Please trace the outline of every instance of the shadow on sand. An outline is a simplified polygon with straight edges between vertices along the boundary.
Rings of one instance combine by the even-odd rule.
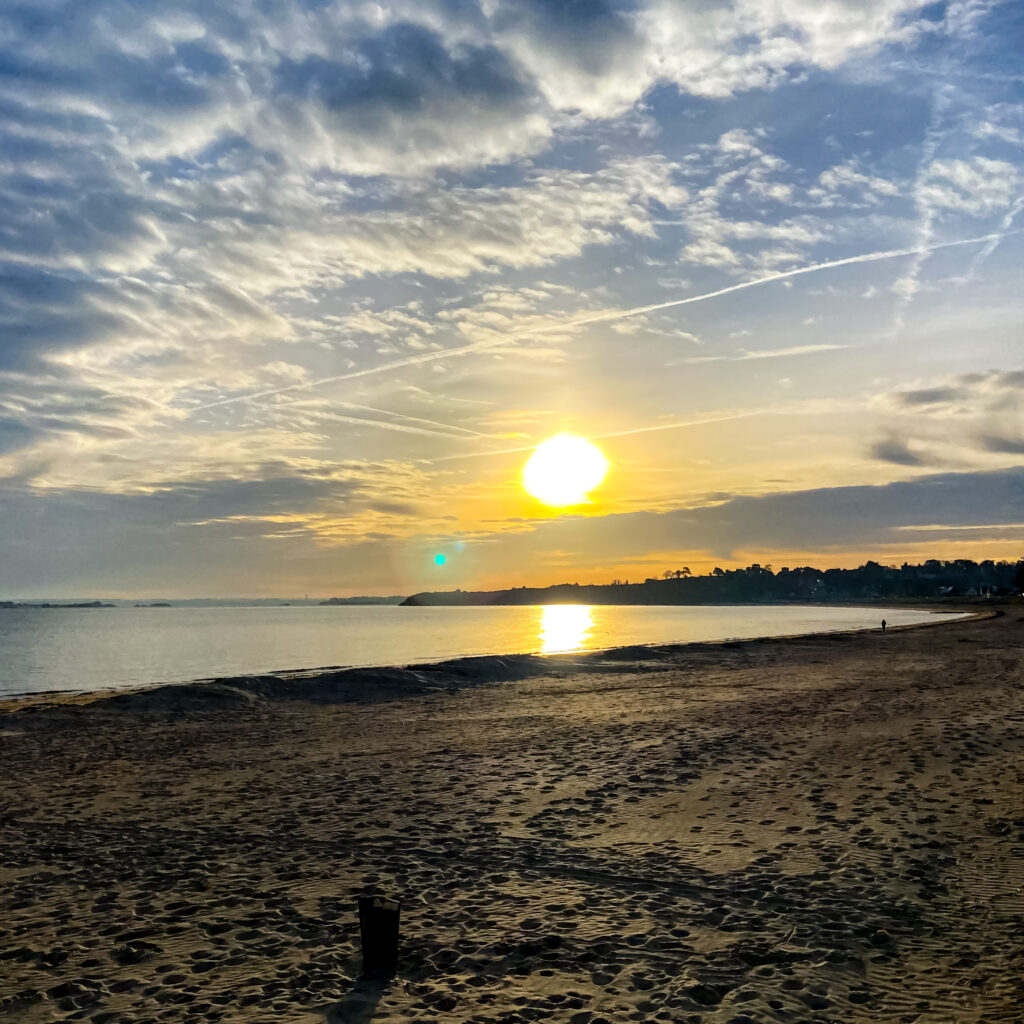
[[[389,989],[392,979],[388,977],[382,978],[360,978],[340,1001],[327,1007],[326,1018],[327,1024],[367,1024],[372,1021],[380,1001]]]

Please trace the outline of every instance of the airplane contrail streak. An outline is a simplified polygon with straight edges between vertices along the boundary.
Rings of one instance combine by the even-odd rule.
[[[429,429],[424,427],[398,422],[360,417],[329,411],[325,411],[320,414],[320,419],[332,422],[344,423],[362,427],[371,427],[405,433],[456,440],[470,440],[469,436],[457,434],[446,431]],[[489,435],[479,435],[485,437]]]
[[[914,247],[863,254],[775,273],[698,295],[621,310],[611,310],[564,322],[510,332],[499,337],[441,350],[437,350],[359,370],[255,393],[227,398],[194,406],[188,414],[344,381],[352,380],[497,348],[515,339],[569,330],[594,324],[612,322],[657,311],[698,303],[778,281],[840,267],[918,255],[937,250],[998,240],[1006,235],[1019,233],[1019,229],[1012,232],[992,234]]]
[[[995,250],[1003,237],[1007,234],[1014,233],[1010,230],[1016,217],[1024,208],[1024,195],[1020,195],[1015,201],[1004,216],[999,226],[1000,233],[994,236],[991,240],[987,241],[983,248],[974,256],[966,275],[967,280],[973,279],[980,269],[982,265]]]
[[[702,418],[668,422],[606,433],[589,435],[594,440],[599,440],[667,430],[708,425],[750,418],[762,415],[778,415],[789,410],[785,408],[773,408],[769,407],[719,414]],[[431,459],[416,460],[428,464],[484,457],[518,454],[534,450],[537,445],[532,444],[513,448],[447,455]]]
[[[464,435],[468,438],[497,438],[498,435],[490,434],[453,424],[445,423],[429,419],[377,408],[372,406],[347,402],[336,403],[346,408],[376,413],[412,423],[425,425]]]

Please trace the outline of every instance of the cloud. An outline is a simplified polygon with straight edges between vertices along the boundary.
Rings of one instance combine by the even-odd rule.
[[[890,438],[875,443],[871,446],[870,456],[875,459],[895,465],[911,467],[921,466],[925,463],[922,457],[912,452],[905,442],[895,438]]]
[[[349,541],[358,545],[358,531],[386,516],[390,519],[408,517],[393,506],[386,514],[373,511],[376,478],[386,477],[397,494],[402,476],[383,467],[338,466],[333,474],[306,474],[265,465],[266,479],[245,480],[231,479],[171,485],[148,492],[115,494],[75,489],[61,492],[57,502],[53,492],[14,490],[0,495],[0,513],[6,525],[0,540],[0,556],[5,566],[4,586],[7,592],[51,593],[54,587],[132,589],[136,594],[166,589],[184,593],[226,594],[259,591],[268,584],[273,592],[285,573],[310,578],[324,562],[323,550],[302,517],[318,509],[328,509],[338,522],[348,517],[354,530]],[[47,547],[44,555],[36,549],[39,514],[47,515]],[[111,529],[111,522],[123,524],[121,529]]]
[[[923,406],[944,405],[964,397],[965,393],[963,389],[953,386],[926,388],[899,393],[894,397],[898,403],[910,407]]]
[[[905,440],[882,442],[873,449],[874,457],[899,465],[921,465],[924,461],[909,444],[926,445],[931,452],[945,451],[947,459],[1010,463],[1022,453],[1021,426],[1024,421],[1024,370],[989,370],[958,375],[880,397],[873,404],[884,413],[894,435]]]
[[[473,167],[536,151],[551,136],[551,124],[534,84],[493,45],[480,46],[448,41],[424,26],[408,23],[392,24],[333,55],[308,54],[299,60],[283,58],[272,72],[272,101],[264,103],[247,135],[257,144],[304,154],[305,162],[352,174],[414,174],[440,165]]]
[[[742,264],[742,260],[739,254],[728,246],[711,238],[704,238],[686,245],[680,252],[679,259],[683,262],[714,268],[739,268]]]
[[[934,209],[965,214],[976,217],[998,212],[1010,204],[1016,192],[1019,178],[1017,169],[1009,162],[976,156],[969,160],[936,160],[929,166],[926,178],[917,189],[919,201]]]
[[[823,207],[846,207],[865,208],[877,206],[900,195],[900,185],[883,177],[862,173],[854,160],[828,168],[819,175],[818,185],[807,192],[810,199]]]
[[[254,341],[273,336],[287,341],[292,329],[270,307],[231,289],[210,282],[180,283],[157,281],[150,284],[128,278],[116,278],[99,282],[85,282],[71,277],[15,271],[0,275],[0,315],[8,328],[0,345],[0,368],[37,363],[42,358],[73,363],[78,350],[92,349],[96,362],[162,359],[169,363],[169,350],[210,345],[243,337]]]
[[[804,66],[835,67],[851,56],[909,36],[902,19],[920,5],[912,0],[867,0],[863,4],[827,3],[686,5],[660,0],[625,6],[602,2],[566,7],[541,0],[505,0],[491,4],[395,3],[371,7],[349,2],[326,5],[284,0],[217,10],[206,5],[155,0],[141,8],[105,1],[87,6],[56,0],[48,4],[7,4],[0,67],[45,112],[70,110],[119,124],[128,153],[150,159],[201,155],[234,135],[287,159],[355,174],[414,174],[431,167],[487,163],[538,151],[564,112],[605,119],[629,109],[661,81],[698,96],[722,96],[779,83]]]
[[[658,157],[621,160],[591,174],[560,170],[536,173],[523,186],[504,188],[455,189],[418,197],[404,210],[391,214],[347,217],[332,235],[325,234],[313,245],[319,256],[338,261],[348,274],[420,272],[440,276],[460,277],[501,267],[543,266],[579,254],[586,245],[610,243],[613,231],[651,234],[651,203],[674,206],[686,195],[672,180],[672,166]]]
[[[0,458],[49,439],[66,448],[69,438],[104,440],[124,440],[136,438],[141,427],[153,424],[160,412],[158,405],[143,396],[126,394],[114,395],[105,390],[81,385],[67,374],[51,373],[37,378],[29,375],[0,375]]]
[[[3,157],[0,161],[0,260],[50,269],[68,268],[83,272],[102,271],[128,272],[145,266],[168,245],[159,221],[168,212],[156,196],[147,195],[146,183],[136,167],[117,152],[107,139],[97,138],[97,125],[88,117],[65,115],[59,127],[53,125],[56,115],[38,113],[17,104],[0,105],[0,136],[3,140]],[[28,123],[17,123],[14,118],[26,118]]]
[[[0,419],[0,456],[27,446],[35,441],[39,436],[38,432],[26,424],[12,419]]]
[[[628,110],[655,81],[650,56],[653,40],[646,36],[636,11],[602,0],[592,0],[586,4],[568,5],[546,0],[507,0],[494,6],[493,29],[501,47],[528,73],[552,109],[579,112],[588,117],[608,117]]]
[[[923,415],[949,416],[955,414],[973,415],[1014,411],[1024,396],[1024,370],[989,370],[958,375],[930,386],[895,392],[886,400],[895,407],[917,410]]]
[[[354,208],[349,196],[305,178],[282,190],[267,176],[226,184],[210,183],[199,189],[189,182],[171,182],[164,191],[184,209],[192,208],[201,222],[180,231],[189,261],[175,260],[174,270],[184,273],[206,270],[220,279],[243,280],[255,294],[336,286],[367,275],[421,274],[456,278],[511,267],[543,266],[578,255],[586,245],[608,245],[623,234],[651,236],[652,207],[675,206],[686,194],[674,181],[672,163],[658,156],[617,159],[588,173],[559,168],[526,172],[517,184],[438,187],[427,185],[387,191],[368,209]],[[261,209],[258,219],[249,213],[255,204]]]
[[[1024,437],[1019,436],[1002,436],[990,434],[983,434],[979,439],[980,446],[987,451],[1015,455],[1024,455]]]
[[[912,0],[871,0],[857,5],[836,0],[791,0],[787,3],[683,4],[662,0],[650,4],[640,16],[648,31],[658,72],[684,91],[706,96],[720,97],[755,88],[765,88],[785,80],[794,68],[810,66],[834,68],[852,56],[886,43],[910,38],[917,29],[902,19],[922,5]]]

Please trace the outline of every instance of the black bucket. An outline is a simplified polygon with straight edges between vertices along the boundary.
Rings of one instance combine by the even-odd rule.
[[[364,976],[395,974],[397,968],[401,901],[377,897],[360,897],[358,901]]]

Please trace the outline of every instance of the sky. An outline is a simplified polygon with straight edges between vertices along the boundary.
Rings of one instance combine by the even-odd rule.
[[[1016,2],[880,0],[421,0],[379,4],[336,0],[9,0],[0,7],[0,596],[326,596],[642,579],[685,564],[696,573],[748,564],[840,566],[941,557],[1016,558],[1024,554],[1024,180],[1024,6]],[[522,492],[519,474],[534,445],[563,431],[595,439],[612,468],[586,505],[551,510]]]

